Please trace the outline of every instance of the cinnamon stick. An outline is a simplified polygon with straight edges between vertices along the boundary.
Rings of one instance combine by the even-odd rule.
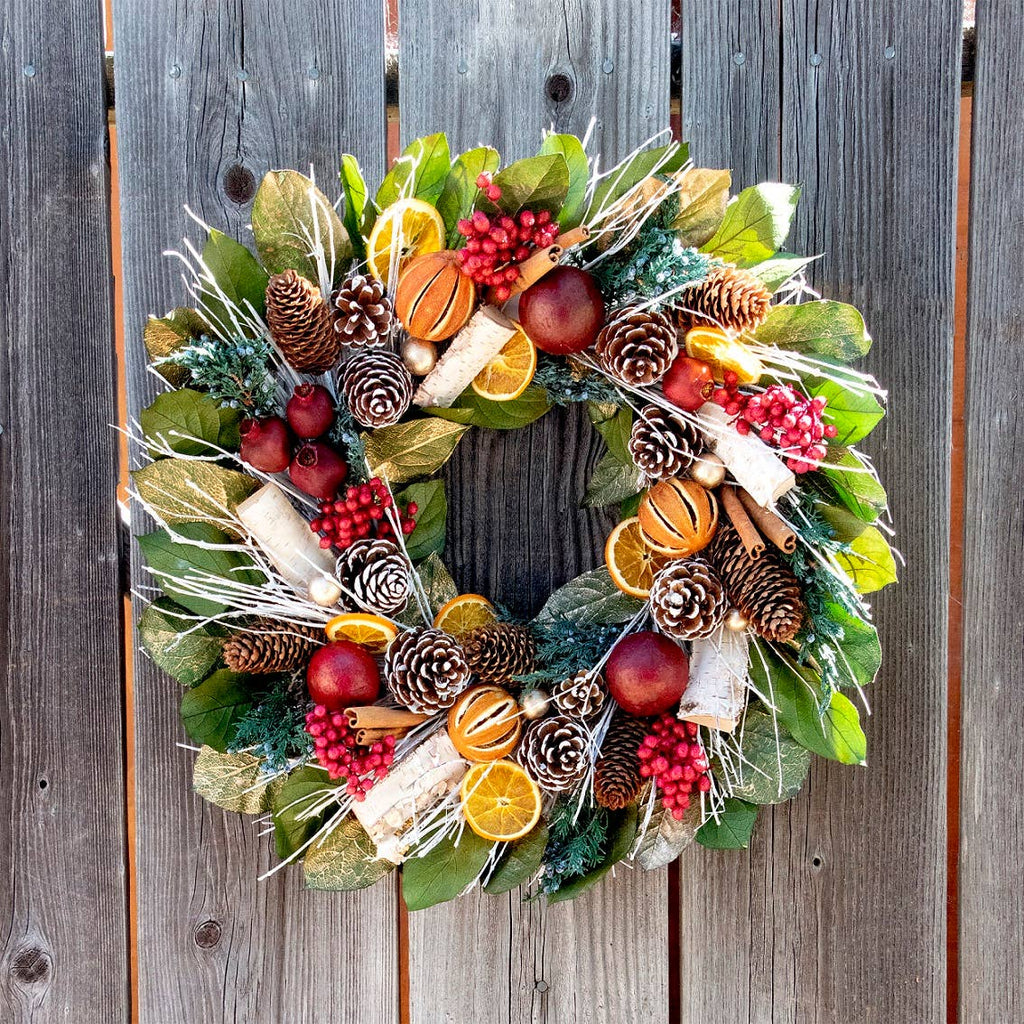
[[[781,518],[771,511],[761,507],[745,490],[739,489],[739,498],[743,506],[755,523],[759,531],[778,548],[786,553],[792,553],[796,546],[796,534]]]
[[[557,241],[546,248],[537,250],[519,265],[520,275],[510,286],[511,296],[519,294],[537,282],[546,274],[558,265],[563,250]]]
[[[579,225],[579,226],[563,233],[556,237],[554,244],[566,250],[587,240],[590,236],[590,229],[585,225]]]
[[[351,729],[356,730],[363,729],[392,731],[398,728],[411,728],[427,720],[428,716],[411,712],[403,709],[375,706],[352,707],[344,710]]]
[[[749,556],[753,559],[760,558],[765,549],[765,543],[744,507],[735,488],[731,486],[724,486],[719,491],[724,509],[736,530]]]
[[[410,727],[397,727],[385,729],[359,729],[354,732],[356,745],[367,746],[382,740],[389,735],[393,736],[396,740],[401,738],[410,731]]]

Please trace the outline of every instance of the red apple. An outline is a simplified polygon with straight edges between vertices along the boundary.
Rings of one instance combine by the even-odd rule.
[[[708,364],[684,354],[675,359],[662,381],[662,389],[665,397],[672,403],[684,411],[695,411],[711,399],[715,386],[712,370]]]
[[[583,351],[593,343],[604,321],[604,302],[596,283],[590,274],[573,267],[559,266],[545,275],[535,284],[525,290],[519,300],[518,315],[524,331],[536,347],[548,353],[559,355]]]
[[[310,696],[315,703],[323,705],[330,711],[340,711],[347,707],[368,705],[373,703],[379,695],[381,686],[380,673],[376,661],[364,648],[349,640],[339,640],[320,647],[311,658],[307,670],[307,684]]]
[[[642,631],[625,636],[614,648],[604,670],[609,691],[618,704],[629,714],[642,717],[657,715],[669,710],[677,704],[686,688],[689,680],[689,658],[682,648],[666,636],[649,631]]]
[[[242,420],[239,428],[240,438],[240,456],[245,463],[262,472],[271,473],[280,472],[286,469],[291,459],[291,440],[287,424],[279,417],[273,416],[264,419],[246,418]]]

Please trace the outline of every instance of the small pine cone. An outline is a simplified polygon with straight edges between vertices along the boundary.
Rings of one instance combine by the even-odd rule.
[[[757,560],[750,557],[731,523],[720,523],[715,536],[704,553],[724,584],[728,597],[759,635],[771,641],[782,643],[792,640],[800,630],[806,612],[799,580],[777,554],[768,548]]]
[[[603,679],[599,673],[594,673],[586,668],[555,684],[551,691],[551,698],[557,709],[568,717],[580,719],[589,719],[597,715],[603,708],[606,696]]]
[[[386,292],[385,286],[374,278],[356,273],[346,279],[335,293],[333,327],[345,345],[370,347],[385,345],[389,340],[394,316],[392,303]]]
[[[267,321],[274,341],[289,364],[299,373],[322,373],[332,368],[340,353],[342,343],[332,328],[330,311],[317,286],[292,270],[271,276],[266,291],[266,309]]]
[[[643,740],[650,728],[650,720],[632,716],[620,711],[613,717],[601,748],[600,756],[596,764],[593,783],[594,795],[599,805],[614,810],[620,809],[636,801],[640,793],[643,782],[640,770],[639,751]]]
[[[473,629],[464,640],[464,648],[469,666],[481,681],[495,683],[505,682],[515,676],[527,674],[535,669],[536,647],[534,638],[528,627],[506,623],[498,623]]]
[[[626,307],[615,314],[600,331],[595,343],[596,354],[602,368],[617,381],[632,386],[649,385],[661,380],[678,353],[677,330],[669,317],[653,310],[640,310],[634,307]]]
[[[468,684],[470,675],[463,650],[455,639],[441,630],[434,628],[421,628],[401,633],[389,648],[385,660],[385,676],[389,690],[400,705],[416,713],[431,714],[451,707]]]
[[[360,539],[352,543],[339,557],[336,570],[340,580],[356,599],[360,607],[367,607],[377,613],[390,614],[403,610],[407,603],[411,587],[409,566],[397,545],[387,540],[379,539]]]
[[[341,385],[349,409],[358,423],[370,429],[394,425],[409,408],[413,392],[412,377],[399,356],[390,351],[370,349],[358,352],[345,364],[342,374]]]
[[[694,327],[720,326],[725,329],[739,332],[756,329],[767,318],[771,303],[771,292],[750,272],[731,266],[712,267],[704,281],[685,291],[685,302],[688,312],[679,311],[679,327],[684,330]]]
[[[707,638],[721,625],[730,606],[723,584],[709,564],[701,557],[672,561],[655,576],[649,595],[649,601],[653,619],[663,633],[677,640],[691,640]]]
[[[577,720],[562,716],[551,716],[531,723],[526,729],[516,753],[516,759],[542,788],[554,793],[568,791],[584,779],[587,772],[589,735],[585,726]]]
[[[698,428],[679,415],[665,410],[655,404],[648,404],[642,409],[638,418],[633,422],[628,447],[635,464],[650,480],[659,480],[682,475],[692,464],[696,456],[704,447],[703,438]]]
[[[222,656],[228,668],[234,672],[256,674],[267,674],[292,671],[304,667],[324,639],[323,631],[304,625],[267,620],[263,620],[254,627],[254,631],[235,634],[223,643]]]

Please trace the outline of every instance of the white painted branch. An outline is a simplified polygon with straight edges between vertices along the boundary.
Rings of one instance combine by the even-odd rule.
[[[749,641],[746,633],[735,632],[721,627],[710,638],[693,641],[690,660],[690,679],[679,706],[678,718],[725,732],[731,732],[736,728],[745,704]]]

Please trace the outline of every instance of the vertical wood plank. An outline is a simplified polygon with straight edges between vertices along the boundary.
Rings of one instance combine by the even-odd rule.
[[[599,152],[606,167],[669,123],[669,3],[655,0],[624,5],[608,0],[451,4],[438,0],[404,0],[400,5],[400,109],[403,140],[441,129],[448,133],[454,151],[489,142],[508,160],[535,153],[544,127],[584,134],[591,117],[597,118],[592,152]],[[608,1021],[656,1022],[668,1019],[666,873],[622,872],[576,904],[551,907],[479,895],[410,916],[410,994],[412,1022]],[[582,410],[554,411],[532,427],[509,434],[475,430],[460,446],[448,474],[450,508],[448,561],[462,589],[484,592],[523,614],[533,614],[556,585],[601,562],[603,541],[614,520],[607,514],[584,513],[578,506],[600,448]],[[550,100],[545,85],[558,74],[572,83],[568,100]]]
[[[130,411],[134,413],[153,397],[140,336],[145,318],[186,300],[177,270],[159,254],[195,230],[181,208],[186,201],[208,223],[248,242],[251,192],[225,192],[225,177],[244,184],[246,170],[256,183],[269,167],[313,168],[332,196],[341,151],[356,153],[370,178],[383,172],[385,137],[383,5],[369,0],[335,3],[326,0],[244,0],[230,5],[118,0],[116,12],[118,114]],[[174,747],[185,738],[178,718],[178,685],[158,673],[144,657],[136,657],[136,784],[140,1016],[143,1024],[170,1020],[272,1022],[324,1019],[380,1023],[398,1019],[397,906],[393,885],[353,894],[302,893],[301,870],[288,868],[264,883],[256,879],[274,861],[269,839],[259,837],[254,821],[207,806],[189,792],[192,756]],[[133,581],[148,585],[136,548],[133,552]]]
[[[1018,212],[1024,202],[1024,186],[1018,170],[1024,157],[1024,143],[1017,128],[1024,117],[1024,90],[1019,59],[1024,40],[1024,10],[1015,2],[992,2],[978,6],[971,177],[965,461],[966,529],[964,533],[960,855],[960,1021],[965,1024],[1024,1019],[1024,978],[1021,971],[1021,950],[1024,945],[1024,905],[1017,866],[1024,837],[1024,814],[1019,788],[1006,782],[1024,756],[1020,727],[1011,709],[1023,671],[1021,594],[1024,590],[1024,533],[1020,481],[1021,421],[1014,387],[1024,372],[1024,305],[1018,288],[1007,287],[1006,271],[1024,260]]]
[[[100,11],[96,2],[44,0],[31,4],[0,3],[0,109],[5,110],[0,145],[3,206],[0,216],[0,704],[0,802],[8,809],[0,843],[0,869],[6,895],[0,907],[0,1018],[8,1022],[84,1020],[128,1021],[128,987],[123,740],[123,676],[116,498],[116,407],[109,227],[108,164]]]
[[[871,698],[875,715],[867,722],[870,767],[865,771],[817,763],[805,792],[794,803],[763,813],[751,851],[708,862],[697,850],[688,856],[681,877],[682,934],[704,931],[704,940],[681,959],[682,1019],[691,1024],[729,1020],[831,1021],[851,1015],[865,1021],[939,1021],[944,1019],[946,677],[950,407],[957,108],[959,85],[959,5],[951,0],[912,9],[892,1],[860,4],[782,0],[780,75],[781,177],[805,186],[790,246],[797,251],[827,253],[813,274],[815,287],[861,307],[877,343],[866,364],[892,391],[890,415],[867,445],[890,488],[899,546],[908,559],[898,588],[877,598],[876,613],[887,660]],[[751,121],[694,158],[726,167],[734,152],[749,163],[749,134],[775,135],[778,125],[762,119],[750,101]],[[735,72],[718,62],[716,96]],[[683,98],[684,110],[703,107],[703,93]],[[683,40],[699,61],[704,39]]]

